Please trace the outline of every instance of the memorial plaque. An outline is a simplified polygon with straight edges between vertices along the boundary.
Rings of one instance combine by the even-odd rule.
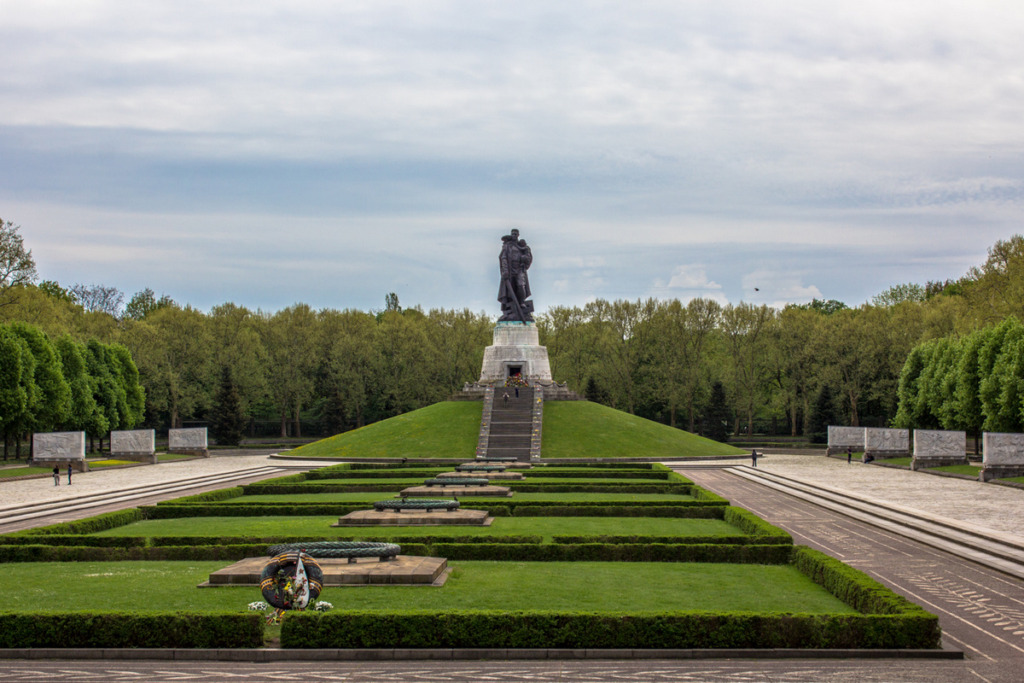
[[[169,430],[168,435],[169,442],[168,451],[176,453],[181,453],[205,455],[208,454],[207,428],[203,427],[201,428],[173,429]]]
[[[831,455],[837,453],[845,453],[846,449],[850,448],[856,451],[860,451],[864,450],[865,440],[865,428],[861,427],[856,427],[836,426],[830,425],[828,428],[828,441],[827,454]]]
[[[155,430],[112,431],[110,437],[111,456],[124,455],[152,455],[155,451]]]
[[[982,481],[998,478],[1024,476],[1024,434],[1016,433],[998,433],[984,432],[983,437],[983,469],[979,476]]]
[[[910,453],[909,429],[879,428],[865,428],[864,432],[865,448],[865,454],[874,456],[897,455],[906,455]]]
[[[923,467],[936,467],[960,464],[967,464],[965,447],[966,441],[966,433],[962,431],[930,430],[914,430],[914,449],[911,469],[917,469]]]
[[[78,432],[58,432],[33,434],[33,461],[72,460],[85,460],[85,432]]]

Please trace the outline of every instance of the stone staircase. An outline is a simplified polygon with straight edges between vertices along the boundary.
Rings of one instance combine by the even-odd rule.
[[[486,447],[486,457],[507,457],[512,456],[521,461],[530,462],[534,416],[534,390],[530,388],[520,388],[518,399],[513,388],[507,389],[500,387],[494,389],[494,396],[490,411],[489,430]],[[510,397],[506,406],[503,397],[506,390]]]

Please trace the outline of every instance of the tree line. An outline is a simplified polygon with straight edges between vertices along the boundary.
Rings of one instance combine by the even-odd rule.
[[[829,422],[883,427],[902,419],[901,378],[913,350],[926,341],[963,338],[1012,314],[1024,318],[1024,238],[1017,236],[991,247],[988,260],[956,281],[897,284],[855,309],[833,299],[777,308],[749,303],[724,304],[711,300],[598,300],[581,307],[553,307],[538,318],[542,344],[548,347],[553,376],[593,400],[694,432],[820,434]],[[315,309],[300,303],[272,313],[227,303],[203,312],[146,289],[128,297],[110,287],[39,282],[33,277],[0,281],[0,319],[33,324],[54,339],[94,340],[128,349],[145,392],[143,424],[161,429],[200,419],[233,423],[272,420],[280,436],[302,436],[304,423],[319,425],[322,434],[333,433],[413,410],[443,399],[478,378],[484,347],[490,344],[494,318],[467,310],[402,308],[395,293],[387,294],[383,310]]]
[[[65,334],[53,341],[37,327],[21,322],[0,324],[0,426],[4,439],[4,460],[8,459],[13,439],[15,457],[20,457],[22,439],[36,432],[63,431],[84,431],[101,442],[111,430],[132,429],[144,416],[145,396],[136,366],[127,348],[119,344],[104,344],[94,339],[82,344]]]

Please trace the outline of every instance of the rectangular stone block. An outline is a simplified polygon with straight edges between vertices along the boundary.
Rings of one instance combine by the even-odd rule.
[[[923,458],[965,457],[966,432],[962,431],[930,430],[919,430],[914,430],[914,458]]]
[[[170,451],[193,451],[204,450],[208,449],[207,430],[206,426],[201,428],[170,429],[168,433],[169,442],[168,447]]]
[[[121,455],[151,455],[155,453],[155,430],[148,430],[112,431],[110,435],[110,448],[112,458]]]
[[[58,432],[33,434],[33,459],[39,461],[62,460],[85,460],[85,432],[79,432]]]
[[[998,433],[984,432],[983,437],[983,466],[1024,466],[1024,434],[1016,433]]]
[[[861,427],[856,427],[836,426],[830,425],[828,428],[828,443],[827,452],[829,455],[843,452],[849,447],[856,451],[860,451],[864,450],[865,440],[865,428]]]
[[[909,430],[905,429],[879,428],[864,428],[864,453],[876,456],[890,454],[910,454]]]

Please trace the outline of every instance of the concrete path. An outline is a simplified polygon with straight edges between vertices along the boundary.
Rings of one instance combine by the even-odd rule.
[[[865,572],[939,616],[946,646],[963,650],[967,658],[964,662],[937,664],[931,671],[931,680],[1021,681],[1024,668],[1024,580],[915,540],[914,529],[887,530],[864,521],[871,513],[837,512],[773,488],[747,476],[755,472],[749,465],[729,468],[678,468],[690,479],[792,533],[797,543],[817,548]],[[1014,521],[1024,517],[1024,491],[974,482],[812,456],[770,456],[758,461],[758,470],[844,492],[885,505],[895,505],[956,525],[970,525],[978,535],[1008,536],[1024,542]],[[902,673],[890,680],[907,680]]]

